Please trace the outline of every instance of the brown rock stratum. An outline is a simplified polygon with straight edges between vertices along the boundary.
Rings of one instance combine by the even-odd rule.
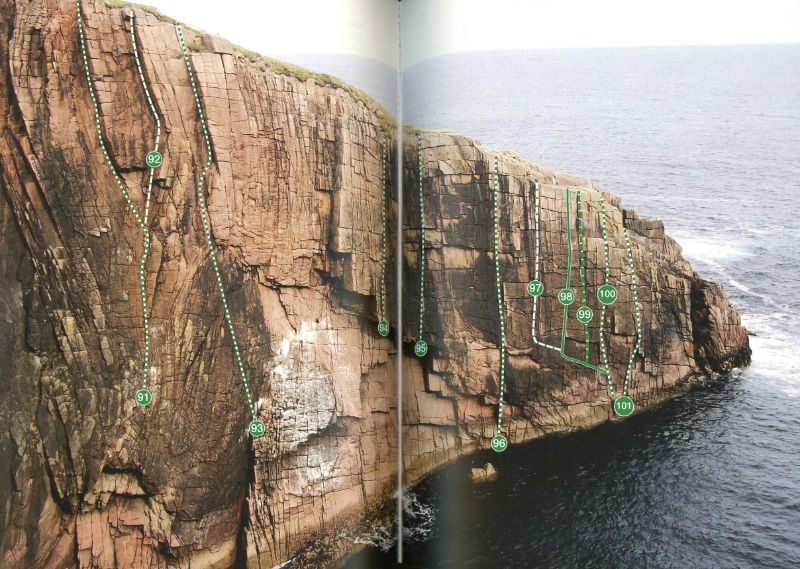
[[[137,272],[144,240],[102,156],[81,60],[74,1],[0,1],[0,281],[0,567],[9,569],[122,568],[270,568],[292,558],[296,567],[329,567],[352,547],[357,526],[390,498],[396,478],[395,344],[375,334],[381,258],[380,141],[392,139],[385,113],[361,94],[324,77],[288,70],[234,49],[226,42],[185,30],[214,146],[206,198],[239,345],[267,435],[255,440],[245,434],[249,418],[194,192],[206,156],[200,126],[174,26],[164,17],[136,8],[136,31],[147,79],[163,124],[163,165],[158,169],[151,215],[152,248],[145,268],[151,319],[152,405],[140,409],[132,399],[142,380],[143,324]],[[416,138],[409,136],[405,157],[405,249],[404,451],[407,481],[414,480],[461,454],[489,445],[496,419],[499,349],[492,246],[490,169],[495,153],[455,134],[422,133],[428,263],[425,323],[431,351],[424,360],[412,356],[418,310],[418,223]],[[542,183],[542,259],[546,292],[539,305],[538,335],[552,344],[560,332],[561,312],[552,295],[562,284],[566,252],[564,187],[580,189],[588,211],[584,217],[589,291],[602,282],[602,239],[597,205],[600,193],[588,180],[553,173],[505,152],[501,157],[501,261],[509,344],[505,423],[513,443],[610,419],[609,393],[601,376],[531,342],[531,301],[524,288],[533,273],[533,182]],[[697,277],[658,221],[642,219],[606,192],[612,275],[621,293],[608,318],[609,351],[616,384],[620,385],[635,334],[621,227],[631,234],[642,311],[643,339],[634,361],[631,395],[639,407],[651,406],[689,386],[698,375],[726,371],[750,359],[746,333],[719,286]],[[102,130],[113,161],[139,207],[149,172],[143,161],[156,132],[133,61],[128,11],[90,0],[82,3],[91,69],[101,106]],[[567,352],[579,355],[583,331],[577,322],[570,325]],[[597,327],[589,350],[597,359]],[[396,203],[389,204],[389,223],[393,228]]]

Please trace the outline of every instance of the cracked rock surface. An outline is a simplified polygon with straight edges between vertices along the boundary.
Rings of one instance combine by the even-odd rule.
[[[0,543],[0,567],[11,569],[184,569],[271,568],[293,558],[297,567],[328,567],[353,547],[353,531],[392,496],[396,471],[395,351],[392,339],[376,335],[381,249],[380,143],[393,135],[388,118],[370,99],[325,77],[286,70],[239,50],[222,40],[184,28],[208,121],[214,154],[205,194],[231,313],[265,436],[254,440],[246,434],[249,416],[203,232],[195,191],[207,155],[173,22],[136,7],[136,32],[145,73],[162,121],[163,165],[157,170],[151,209],[151,250],[145,270],[151,317],[151,405],[141,409],[132,398],[142,381],[143,327],[138,271],[144,240],[102,156],[79,49],[74,1],[0,1]],[[453,457],[488,444],[495,419],[498,358],[488,177],[493,152],[457,135],[426,132],[423,139],[429,258],[427,326],[431,353],[424,361],[414,357],[418,213],[413,190],[406,193],[406,299],[404,424],[407,479],[417,479]],[[596,188],[587,180],[553,173],[511,155],[502,155],[502,271],[505,288],[509,347],[506,420],[512,442],[608,419],[607,391],[598,376],[530,345],[531,302],[524,289],[531,273],[531,184],[542,181],[543,268],[548,291],[560,283],[565,255],[563,186],[582,188],[586,201],[587,278],[592,291],[601,277]],[[613,276],[626,283],[620,230],[623,222],[632,236],[645,331],[635,363],[632,395],[639,406],[652,405],[690,384],[699,373],[723,372],[748,361],[747,336],[719,286],[697,277],[658,221],[641,219],[607,193]],[[82,3],[90,66],[101,108],[103,133],[114,165],[140,208],[149,173],[143,162],[156,133],[133,58],[128,10],[89,0]],[[633,343],[629,292],[624,288],[609,318],[610,354],[617,381]],[[540,305],[539,332],[544,341],[556,341],[561,313],[546,295]],[[406,154],[404,187],[416,188],[416,141]],[[569,326],[569,353],[580,351],[581,327]],[[394,228],[396,204],[389,199],[389,226]]]
[[[0,371],[4,395],[0,415],[3,477],[0,482],[1,566],[5,568],[229,567],[238,562],[268,568],[295,556],[317,535],[380,504],[389,496],[395,465],[394,359],[392,342],[374,334],[381,257],[380,146],[387,134],[379,110],[337,86],[276,72],[220,41],[185,30],[208,119],[214,158],[207,185],[208,209],[237,337],[267,435],[255,441],[245,434],[250,418],[203,233],[195,190],[206,152],[174,24],[136,8],[136,32],[146,76],[162,121],[162,166],[157,170],[151,214],[152,245],[146,268],[150,320],[153,404],[139,409],[132,398],[142,381],[143,323],[137,271],[144,240],[105,162],[93,127],[94,117],[79,50],[74,2],[2,2],[0,37],[2,84],[0,136],[3,303],[2,349],[8,362]],[[113,161],[140,211],[149,172],[143,162],[156,133],[135,66],[127,11],[91,1],[83,3],[90,66],[101,108],[103,132]]]
[[[725,373],[751,361],[747,333],[719,285],[703,280],[682,257],[679,245],[665,233],[662,221],[641,218],[632,210],[623,209],[619,198],[579,176],[555,173],[512,154],[484,148],[471,139],[449,132],[425,132],[421,134],[426,256],[424,336],[430,347],[426,358],[415,358],[411,347],[416,340],[419,311],[419,208],[417,138],[408,136],[404,144],[404,208],[408,222],[404,237],[405,343],[404,452],[407,481],[416,480],[442,464],[476,448],[487,448],[496,431],[499,382],[500,333],[494,263],[492,181],[495,155],[499,157],[499,247],[508,351],[505,382],[504,431],[511,442],[519,442],[554,432],[589,426],[614,417],[607,382],[602,374],[564,359],[558,351],[537,345],[532,340],[533,301],[526,288],[535,275],[535,184],[540,185],[540,278],[546,290],[538,301],[536,336],[541,342],[560,347],[564,309],[555,296],[567,284],[567,223],[571,231],[573,258],[571,286],[576,295],[567,322],[565,352],[576,360],[585,358],[584,328],[574,315],[581,302],[576,192],[581,191],[587,304],[595,313],[589,328],[589,362],[601,367],[599,324],[601,308],[595,292],[605,282],[600,198],[605,200],[611,284],[618,288],[618,300],[607,309],[605,339],[615,394],[621,396],[628,360],[636,342],[634,299],[622,227],[628,230],[637,278],[642,330],[641,342],[633,360],[629,393],[639,408],[652,406],[685,389],[701,374]],[[570,219],[565,217],[567,187],[570,191]]]

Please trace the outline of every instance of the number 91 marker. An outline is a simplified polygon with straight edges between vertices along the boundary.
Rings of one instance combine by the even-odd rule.
[[[143,388],[136,392],[135,397],[136,403],[143,407],[149,405],[152,400],[152,396],[151,392],[147,389]]]

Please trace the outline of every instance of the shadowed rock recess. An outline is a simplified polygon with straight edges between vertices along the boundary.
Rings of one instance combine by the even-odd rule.
[[[600,304],[595,295],[605,281],[600,196],[605,198],[611,284],[617,287],[619,298],[607,311],[605,340],[616,395],[621,395],[628,361],[636,341],[634,300],[623,232],[628,230],[637,277],[642,329],[641,343],[634,359],[630,393],[638,408],[652,406],[688,388],[699,375],[721,374],[750,363],[748,335],[719,285],[702,280],[682,257],[678,244],[665,234],[662,221],[639,218],[635,211],[620,208],[620,199],[580,177],[551,172],[514,154],[482,148],[469,138],[449,133],[426,132],[422,137],[422,173],[426,220],[425,339],[431,345],[427,357],[419,359],[408,349],[404,363],[405,476],[412,481],[463,453],[486,446],[496,432],[500,330],[496,295],[492,214],[492,184],[494,157],[498,155],[500,275],[503,283],[507,351],[503,429],[514,443],[551,433],[593,425],[614,417],[606,379],[599,373],[565,360],[558,351],[536,345],[532,339],[532,300],[525,287],[534,277],[535,241],[535,183],[540,185],[541,278],[546,290],[538,301],[537,338],[544,343],[560,347],[564,309],[555,296],[567,283],[566,188],[570,188],[570,220],[573,255],[571,287],[576,294],[567,325],[566,353],[576,359],[585,357],[584,328],[574,315],[580,301],[579,252],[576,193],[581,192],[588,306],[595,312],[590,329],[589,362],[601,366],[599,343]],[[404,238],[407,269],[404,274],[406,337],[408,347],[416,340],[419,311],[419,202],[416,140],[405,140],[404,206],[408,222]]]
[[[146,77],[162,122],[163,165],[157,170],[150,216],[152,244],[145,270],[150,308],[152,405],[141,409],[132,398],[142,381],[143,325],[138,272],[144,239],[106,164],[96,136],[90,94],[83,72],[74,1],[0,2],[0,392],[0,567],[11,569],[271,568],[293,558],[293,567],[330,567],[352,548],[364,520],[377,514],[393,492],[397,433],[393,341],[376,335],[381,261],[381,141],[393,145],[391,119],[367,97],[332,78],[290,68],[234,48],[225,41],[185,29],[214,148],[205,197],[237,337],[266,436],[254,439],[246,435],[249,415],[202,226],[195,190],[207,155],[174,24],[158,14],[136,7],[136,32]],[[404,168],[406,228],[405,476],[411,481],[465,452],[487,445],[494,432],[498,386],[498,324],[493,272],[490,169],[495,153],[455,134],[423,133],[423,162],[428,256],[426,328],[432,351],[424,360],[412,356],[418,310],[418,222],[416,139],[409,136]],[[542,185],[542,263],[546,290],[539,307],[539,336],[556,344],[562,315],[552,293],[563,283],[566,249],[563,190],[567,185],[584,192],[588,287],[593,292],[604,276],[597,189],[587,180],[556,174],[509,154],[501,154],[501,264],[508,324],[506,423],[512,442],[599,422],[611,417],[604,378],[531,343],[531,301],[525,289],[533,267],[533,182]],[[644,338],[635,359],[631,395],[639,407],[650,406],[689,386],[697,375],[727,371],[750,360],[747,336],[719,286],[699,279],[658,221],[641,219],[607,192],[612,280],[617,280],[621,298],[608,313],[609,351],[615,382],[620,385],[635,334],[621,227],[629,228],[640,286]],[[110,156],[138,207],[142,207],[149,171],[143,163],[156,132],[133,58],[128,10],[89,0],[82,7],[89,57]],[[567,351],[580,356],[583,328],[571,323]],[[389,226],[394,227],[396,205],[390,183]],[[592,329],[591,358],[598,359],[597,328]],[[392,306],[396,288],[389,282],[387,306]]]

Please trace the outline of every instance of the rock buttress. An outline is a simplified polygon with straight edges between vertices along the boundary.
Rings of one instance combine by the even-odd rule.
[[[440,465],[474,449],[487,447],[496,431],[499,378],[499,326],[495,279],[492,213],[492,173],[494,156],[499,156],[500,212],[500,269],[503,286],[507,351],[504,427],[511,442],[520,442],[549,433],[589,426],[613,418],[607,382],[602,374],[565,360],[558,351],[537,345],[532,341],[532,299],[525,286],[534,278],[535,229],[534,184],[540,184],[541,280],[546,288],[538,303],[537,336],[540,341],[560,348],[564,308],[554,296],[564,287],[567,264],[566,223],[570,223],[573,252],[572,290],[577,294],[567,323],[566,353],[581,360],[585,355],[584,326],[574,317],[581,298],[576,194],[581,191],[588,304],[595,314],[590,326],[589,361],[600,367],[599,333],[600,305],[595,294],[605,280],[600,197],[604,196],[609,246],[610,281],[620,294],[606,315],[606,339],[615,392],[621,396],[627,364],[636,339],[635,311],[623,229],[628,231],[638,283],[642,338],[634,357],[629,393],[638,407],[650,407],[686,388],[701,374],[724,373],[750,362],[747,334],[719,285],[702,280],[682,257],[679,245],[666,234],[661,221],[639,218],[635,211],[622,209],[618,197],[598,189],[586,178],[551,172],[516,155],[484,148],[472,139],[444,132],[422,132],[422,180],[425,199],[426,279],[425,339],[429,345],[428,355],[420,360],[413,353],[419,313],[419,208],[417,139],[409,135],[404,148],[404,214],[408,225],[404,236],[405,346],[404,449],[407,481],[414,481]],[[569,221],[565,217],[567,188],[571,188]]]
[[[148,83],[162,121],[163,165],[157,170],[151,214],[152,248],[145,268],[150,309],[152,405],[139,409],[132,398],[142,381],[143,320],[137,273],[144,240],[102,156],[79,48],[75,2],[43,2],[0,2],[0,155],[3,307],[0,430],[3,475],[0,484],[0,566],[7,568],[227,568],[238,562],[269,568],[297,555],[318,537],[346,527],[386,500],[394,483],[396,446],[393,343],[375,333],[381,254],[381,141],[388,140],[387,121],[375,104],[323,78],[281,72],[219,40],[185,30],[213,142],[213,164],[206,184],[209,215],[237,337],[267,435],[255,441],[245,434],[250,419],[208,253],[195,191],[207,154],[174,24],[136,7],[136,34]],[[101,127],[113,162],[140,211],[149,172],[143,161],[155,138],[155,125],[140,84],[132,48],[128,11],[89,0],[82,7],[91,70],[102,115]],[[329,544],[330,557],[353,541]]]
[[[295,557],[297,567],[327,567],[352,545],[352,528],[390,496],[395,473],[394,357],[391,341],[375,335],[380,259],[380,141],[386,137],[387,118],[364,97],[321,76],[289,73],[217,39],[185,31],[208,120],[214,153],[206,195],[234,324],[267,436],[255,441],[244,435],[249,417],[203,233],[195,191],[206,153],[173,23],[137,7],[136,30],[148,82],[162,121],[163,164],[158,170],[151,216],[152,247],[146,268],[151,317],[152,405],[141,410],[132,399],[141,382],[143,329],[137,271],[144,241],[100,153],[77,38],[75,3],[52,0],[34,3],[0,0],[0,278],[4,292],[0,310],[0,453],[0,566],[15,569],[272,567]],[[449,459],[487,444],[493,431],[497,388],[497,325],[490,234],[489,151],[462,137],[426,134],[424,174],[429,216],[428,360],[418,361],[410,352],[415,316],[415,147],[407,155],[407,335],[405,408],[407,480],[418,478]],[[531,346],[530,329],[531,189],[534,179],[547,184],[542,203],[545,285],[553,291],[565,259],[561,191],[566,184],[582,190],[591,208],[600,195],[588,181],[549,172],[512,156],[502,156],[502,265],[509,331],[508,420],[514,442],[608,419],[607,390],[595,375]],[[639,406],[652,405],[689,384],[695,375],[743,364],[748,356],[746,335],[719,288],[695,275],[659,222],[639,219],[607,193],[613,268],[624,283],[620,234],[623,222],[631,234],[641,290],[644,339],[635,361],[632,395]],[[106,145],[136,204],[141,205],[148,172],[143,161],[155,131],[136,72],[126,10],[87,0],[82,8]],[[609,318],[611,359],[617,381],[633,342],[629,294],[620,286],[619,314]],[[586,214],[588,281],[594,287],[599,277],[597,215]],[[552,342],[560,327],[557,307],[541,302],[540,336]],[[580,328],[571,326],[569,350],[580,350]]]

